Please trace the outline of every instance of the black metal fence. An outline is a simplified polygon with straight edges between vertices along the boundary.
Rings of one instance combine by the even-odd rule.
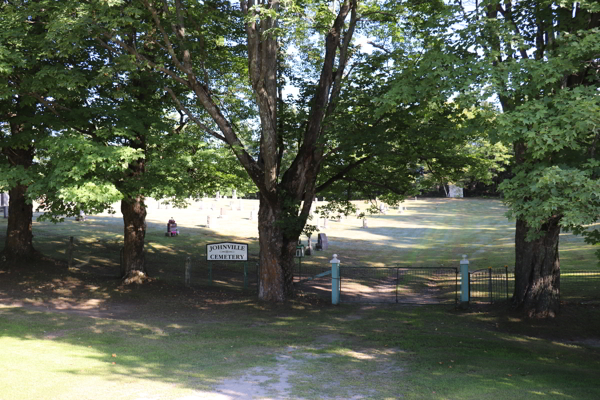
[[[217,262],[208,262],[204,255],[188,256],[183,255],[145,252],[146,268],[149,276],[163,280],[176,285],[195,287],[213,287],[236,291],[258,292],[258,263],[256,258],[252,257],[246,262],[221,261]]]
[[[299,290],[302,294],[317,296],[323,298],[327,298],[331,299],[331,285],[332,281],[330,271],[331,273],[331,266],[327,265],[295,264],[293,274],[295,288]]]
[[[213,262],[208,262],[204,257],[192,259],[190,278],[190,286],[211,286],[238,291],[258,292],[258,264],[255,259],[247,262],[229,262],[225,261]]]
[[[394,303],[397,299],[397,268],[383,267],[360,267],[340,266],[340,302],[345,303],[351,302],[374,303]]]
[[[354,267],[341,265],[340,270],[341,302],[432,304],[450,304],[456,302],[460,288],[458,269],[450,267]],[[179,285],[185,285],[186,260],[190,257],[190,273],[189,286],[211,286],[249,292],[258,291],[258,258],[252,254],[247,264],[240,262],[217,262],[209,264],[202,254],[193,255],[164,251],[149,244],[146,251],[146,267],[149,275]],[[74,251],[68,237],[58,237],[54,234],[36,230],[34,234],[34,245],[45,254],[69,263],[74,268],[98,274],[118,277],[120,273],[119,251],[121,245],[119,240],[94,238],[89,240],[75,238]],[[470,301],[491,303],[512,298],[514,290],[514,270],[507,267],[487,268],[469,272]],[[561,271],[560,282],[561,302],[600,302],[600,271],[580,270]],[[294,282],[301,291],[331,298],[331,276],[322,274],[330,270],[330,265],[297,265],[293,268]],[[0,231],[0,248],[3,244],[4,234]],[[35,240],[44,237],[42,241]]]
[[[492,303],[497,301],[510,299],[513,295],[515,278],[514,271],[505,267],[503,268],[488,268],[469,272],[469,291],[471,301]],[[573,271],[561,271],[560,278],[560,291],[561,301],[572,302],[600,301],[600,271],[578,270]]]
[[[455,304],[458,296],[458,268],[412,267],[364,267],[340,266],[340,302],[345,303],[396,303],[419,304]],[[331,276],[323,274],[330,270],[330,266],[303,266],[294,270],[295,281],[297,288],[303,292],[317,295],[331,298]]]
[[[595,302],[600,301],[600,271],[594,271],[577,270],[573,271],[561,271],[560,280],[560,291],[561,301],[570,302],[577,302],[581,303],[590,301],[591,302]]]
[[[512,296],[514,289],[514,271],[509,271],[508,267],[493,269],[492,267],[469,272],[469,280],[468,284],[469,290],[469,297],[471,301],[484,302],[488,302],[492,303],[499,300],[505,300]]]

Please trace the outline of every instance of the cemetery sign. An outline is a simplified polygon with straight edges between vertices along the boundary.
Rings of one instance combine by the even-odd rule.
[[[220,243],[210,243],[206,245],[207,251],[206,250],[207,257],[207,261],[248,261],[248,244],[229,242],[222,242]]]

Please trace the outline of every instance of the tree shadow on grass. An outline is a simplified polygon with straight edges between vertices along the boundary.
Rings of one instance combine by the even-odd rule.
[[[144,386],[148,396],[183,390],[192,398],[251,398],[254,393],[243,390],[265,389],[264,394],[273,398],[292,397],[349,398],[355,394],[370,398],[391,398],[410,393],[429,397],[427,389],[449,398],[472,397],[479,393],[487,393],[495,397],[508,394],[521,398],[553,388],[571,397],[592,399],[599,392],[594,386],[599,350],[557,340],[577,332],[569,326],[573,319],[526,322],[498,309],[477,308],[463,314],[429,307],[382,307],[350,306],[336,307],[299,301],[278,305],[266,304],[234,293],[185,290],[156,282],[123,292],[114,282],[107,281],[98,288],[82,288],[80,303],[85,304],[87,295],[98,292],[107,295],[105,314],[83,314],[56,307],[47,309],[34,305],[0,309],[0,317],[4,330],[0,330],[0,340],[9,340],[8,357],[13,348],[22,355],[17,366],[31,363],[20,384],[25,394],[36,372],[67,382],[76,390],[86,385],[88,393],[98,393],[87,398],[104,398],[118,387],[122,397],[140,398]],[[232,383],[264,377],[278,383],[283,374],[289,384],[282,391],[268,382],[258,386],[232,386],[227,394],[219,383],[226,379]],[[598,312],[590,309],[585,318],[598,318]],[[540,340],[534,336],[545,331],[551,338]],[[591,331],[580,332],[585,325],[578,324],[580,333],[589,337]],[[25,291],[21,301],[31,295]],[[15,360],[9,373],[14,374]]]

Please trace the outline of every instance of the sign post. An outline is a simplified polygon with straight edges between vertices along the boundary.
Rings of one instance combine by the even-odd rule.
[[[219,243],[208,243],[206,246],[206,253],[209,272],[209,284],[212,285],[212,262],[224,261],[244,262],[244,289],[248,289],[248,244],[232,242],[221,242]]]

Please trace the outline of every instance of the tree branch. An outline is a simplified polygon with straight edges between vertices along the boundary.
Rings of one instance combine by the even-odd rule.
[[[317,187],[316,186],[315,193],[323,191],[337,181],[342,180],[348,172],[349,172],[372,158],[372,155],[369,155],[355,162],[348,165],[336,174],[330,178],[325,182]]]
[[[183,72],[189,75],[192,71],[187,68],[187,66],[180,62],[174,50],[171,42],[165,30],[160,21],[160,19],[156,11],[152,5],[146,0],[141,0],[147,9],[151,14],[154,21],[154,24],[159,31],[160,31],[168,51],[168,52],[177,68],[178,68]]]
[[[221,135],[214,131],[204,124],[196,117],[190,112],[188,108],[181,103],[172,89],[166,86],[165,89],[169,94],[175,103],[178,109],[185,113],[192,121],[207,133],[216,138],[226,143],[228,142],[225,137]]]
[[[118,39],[114,38],[112,34],[108,32],[104,32],[103,35],[115,43],[124,50],[135,56],[138,62],[143,62],[155,69],[166,74],[178,82],[190,88],[190,85],[188,81],[182,78],[173,72],[161,66],[142,55],[135,49]],[[96,37],[96,39],[101,45],[103,47],[114,53],[118,54],[118,51],[99,38]]]
[[[396,194],[403,195],[404,195],[404,192],[398,190],[398,188],[389,186],[384,184],[382,184],[372,181],[366,181],[354,178],[349,178],[345,177],[341,179],[348,182],[353,182],[363,184],[363,185],[379,187],[390,191]]]

